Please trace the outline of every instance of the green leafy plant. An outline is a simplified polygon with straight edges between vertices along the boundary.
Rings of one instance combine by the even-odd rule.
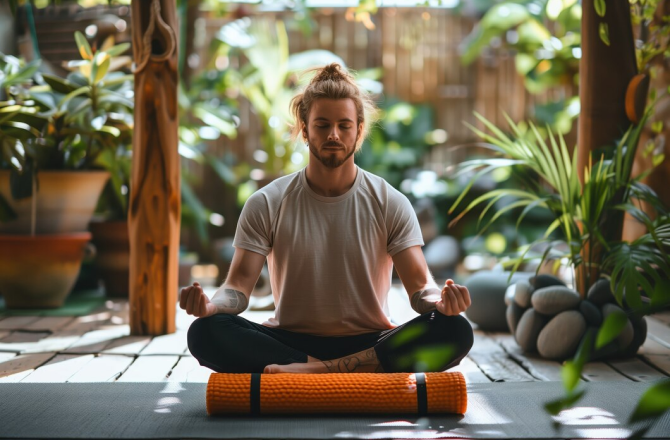
[[[289,139],[289,125],[291,118],[289,111],[289,104],[299,83],[296,74],[310,68],[334,62],[346,66],[342,59],[329,51],[313,50],[289,55],[287,31],[284,22],[253,18],[237,20],[222,27],[216,37],[222,44],[219,50],[226,54],[235,51],[241,52],[246,61],[238,70],[231,72],[231,83],[251,104],[261,123],[260,143],[264,154],[258,155],[262,160],[265,174],[269,177],[274,177],[297,170],[304,165],[305,159],[302,148],[297,146]]]
[[[506,50],[512,51],[517,72],[522,76],[526,88],[530,93],[537,94],[552,88],[575,85],[581,56],[581,3],[575,0],[561,1],[552,1],[539,3],[534,1],[502,2],[487,8],[482,18],[463,42],[461,46],[462,55],[460,60],[466,65],[472,63],[486,51]],[[549,124],[554,131],[565,134],[570,131],[574,120],[579,113],[579,98],[568,95],[536,105],[534,111],[536,120],[542,124]]]
[[[237,136],[237,126],[239,121],[232,103],[222,99],[228,87],[227,73],[213,70],[204,72],[193,79],[188,90],[180,83],[178,99],[180,115],[179,136],[179,151],[182,161],[182,179],[181,183],[182,207],[182,225],[194,228],[203,244],[208,243],[208,224],[221,226],[223,218],[203,205],[192,186],[197,183],[197,175],[189,171],[191,162],[211,167],[224,183],[233,186],[241,180],[234,167],[236,158],[228,156],[221,158],[208,151],[208,143],[224,136],[233,139]]]
[[[570,154],[562,136],[550,136],[546,142],[535,126],[530,123],[530,135],[522,132],[519,125],[508,119],[514,138],[508,136],[480,115],[476,115],[492,134],[470,127],[499,156],[463,162],[460,173],[478,170],[474,178],[452,207],[451,213],[457,208],[476,179],[499,168],[511,168],[525,184],[521,189],[498,189],[485,193],[471,202],[454,221],[459,219],[477,206],[486,203],[479,217],[480,222],[487,218],[481,229],[483,231],[508,211],[520,209],[517,226],[531,210],[542,208],[550,210],[555,218],[539,241],[551,244],[540,258],[542,264],[549,256],[558,261],[565,257],[572,266],[585,265],[588,269],[587,276],[595,269],[596,279],[602,274],[610,275],[612,289],[620,303],[626,291],[628,304],[640,305],[638,285],[649,295],[655,294],[646,277],[661,281],[663,273],[670,276],[670,266],[664,241],[669,225],[666,209],[652,190],[639,181],[645,176],[632,177],[632,164],[641,130],[651,113],[649,109],[640,124],[631,128],[614,148],[603,152],[599,160],[585,169],[583,187],[579,180],[576,153]],[[623,210],[630,212],[642,221],[649,228],[646,235],[632,243],[607,243],[601,234],[610,213]],[[650,202],[659,215],[653,221],[633,204],[641,201]],[[504,197],[514,197],[513,201],[489,217],[487,215],[496,202]],[[592,247],[597,242],[606,249],[605,255],[582,255],[585,247]],[[515,270],[528,259],[524,254],[505,263]],[[559,241],[565,241],[567,253],[557,253],[555,248]],[[559,239],[552,234],[560,230]]]
[[[396,188],[400,188],[400,184],[405,177],[405,171],[418,165],[422,157],[431,145],[443,142],[447,136],[446,132],[433,130],[433,111],[429,106],[412,104],[395,100],[388,100],[379,105],[381,111],[378,121],[371,128],[370,133],[356,157],[357,164],[363,168],[381,176]]]
[[[455,221],[479,205],[485,206],[480,215],[480,233],[508,211],[520,210],[517,226],[531,210],[547,209],[555,219],[536,243],[543,242],[548,245],[542,255],[528,256],[529,246],[516,258],[503,262],[516,271],[523,262],[536,257],[543,262],[548,258],[586,269],[587,287],[601,277],[609,278],[611,289],[624,312],[611,314],[604,321],[597,334],[588,331],[573,359],[566,362],[562,370],[566,396],[546,404],[547,410],[553,414],[573,405],[584,393],[577,388],[583,366],[619,334],[630,317],[640,318],[670,304],[670,215],[653,190],[640,182],[650,170],[638,176],[632,176],[632,168],[641,132],[653,111],[654,102],[647,109],[640,123],[631,127],[613,147],[601,149],[585,169],[578,170],[576,151],[571,155],[561,135],[554,136],[549,129],[548,141],[532,123],[526,132],[507,117],[512,136],[508,135],[480,115],[476,115],[490,133],[471,127],[494,153],[494,157],[466,161],[461,166],[460,173],[476,171],[475,177],[452,207],[452,212],[458,207],[476,179],[499,168],[510,168],[525,183],[520,189],[496,189],[479,196],[463,209]],[[609,227],[612,217],[623,211],[629,213],[646,227],[647,232],[633,242],[607,241],[601,231]],[[502,198],[508,198],[508,203],[494,214],[487,215],[495,203]],[[638,205],[644,201],[654,208],[655,218],[641,210]],[[567,244],[565,253],[556,250],[559,243]],[[654,163],[658,166],[665,158],[659,153]],[[598,244],[603,252],[588,252]],[[645,408],[650,405],[643,397],[640,403]],[[577,177],[583,172],[583,184]],[[587,291],[580,290],[584,297]]]

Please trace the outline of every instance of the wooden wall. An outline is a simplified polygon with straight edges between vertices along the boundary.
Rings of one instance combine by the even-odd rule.
[[[464,148],[453,148],[475,141],[474,137],[464,122],[475,124],[474,110],[495,123],[503,125],[503,110],[516,120],[532,117],[534,103],[544,101],[550,94],[570,93],[565,90],[550,91],[548,95],[534,96],[526,93],[521,76],[514,70],[514,53],[499,51],[486,53],[470,66],[462,66],[458,47],[474,26],[475,19],[455,15],[446,9],[414,8],[382,8],[372,19],[376,26],[374,30],[367,30],[362,23],[345,20],[345,9],[321,9],[313,16],[317,24],[315,33],[307,38],[298,30],[290,30],[289,37],[291,53],[312,49],[327,49],[340,56],[351,69],[358,70],[377,67],[383,67],[384,95],[415,103],[427,103],[433,107],[435,116],[434,126],[448,132],[448,139],[444,144],[435,146],[425,158],[424,165],[442,175],[449,166],[462,160],[468,152]],[[93,14],[80,12],[78,19],[37,15],[40,48],[47,59],[55,61],[77,58],[72,34],[76,28],[82,31],[100,11]],[[211,228],[212,238],[233,235],[238,211],[232,189],[222,189],[222,181],[210,170],[195,164],[188,164],[192,173],[201,176],[197,191],[206,206],[224,215],[226,222],[223,228]],[[240,124],[238,136],[235,140],[222,138],[210,145],[211,150],[221,156],[231,152],[246,159],[252,167],[261,165],[253,160],[252,154],[259,146],[258,136],[261,128],[249,104],[240,96]],[[195,49],[199,57],[198,69],[206,64],[210,45],[221,26],[230,20],[202,17],[196,22]],[[184,238],[189,248],[203,250],[192,233],[187,232]],[[288,19],[290,13],[258,13],[276,19]],[[229,59],[231,67],[239,66],[240,59]],[[126,20],[127,9],[121,11]]]

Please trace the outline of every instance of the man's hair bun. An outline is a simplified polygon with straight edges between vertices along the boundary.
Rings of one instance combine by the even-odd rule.
[[[372,123],[376,120],[378,113],[377,109],[368,93],[359,87],[354,76],[344,67],[337,63],[332,63],[325,66],[308,70],[315,73],[308,85],[292,99],[290,107],[295,121],[292,127],[292,138],[297,139],[303,132],[303,128],[307,123],[309,112],[315,100],[320,98],[333,99],[352,99],[356,107],[357,117],[357,124],[364,127],[359,134],[356,149],[358,150],[367,134]]]
[[[341,81],[343,80],[348,82],[355,83],[353,77],[348,73],[343,71],[340,65],[336,63],[332,63],[325,66],[318,71],[318,72],[310,82],[313,83],[324,81]]]

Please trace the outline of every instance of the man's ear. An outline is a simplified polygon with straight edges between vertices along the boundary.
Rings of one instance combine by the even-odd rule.
[[[302,132],[303,139],[306,143],[308,139],[308,134],[307,129],[305,124],[303,124],[302,131]]]

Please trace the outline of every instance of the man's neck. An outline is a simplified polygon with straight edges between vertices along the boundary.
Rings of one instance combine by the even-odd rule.
[[[325,166],[317,160],[310,160],[306,168],[306,176],[308,184],[313,191],[319,195],[326,197],[335,197],[345,194],[353,185],[357,176],[357,168],[352,157],[338,168],[329,168]]]

